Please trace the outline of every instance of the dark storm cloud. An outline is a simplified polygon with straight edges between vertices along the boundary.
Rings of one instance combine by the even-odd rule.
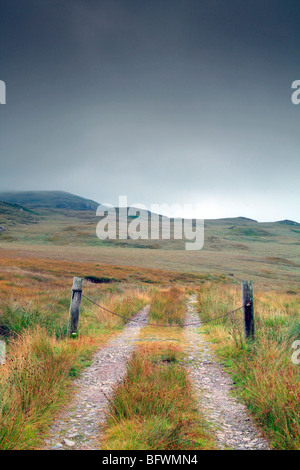
[[[291,104],[291,82],[299,78],[299,28],[300,6],[293,0],[281,1],[199,0],[169,1],[78,1],[1,1],[0,36],[0,78],[7,84],[7,104],[0,107],[1,157],[0,188],[5,189],[63,189],[104,202],[115,202],[119,194],[127,194],[132,202],[190,202],[201,204],[203,216],[242,215],[263,219],[290,218],[299,219],[299,129],[300,107]]]

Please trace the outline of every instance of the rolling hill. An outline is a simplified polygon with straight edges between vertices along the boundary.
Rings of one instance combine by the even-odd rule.
[[[4,202],[0,201],[0,226],[2,227],[2,231],[8,230],[8,227],[13,227],[17,224],[23,224],[25,225],[33,223],[38,223],[39,219],[38,215],[34,212],[18,204]]]
[[[99,203],[67,192],[59,191],[29,191],[25,192],[0,192],[0,211],[1,241],[15,241],[20,240],[32,243],[78,244],[93,245],[117,245],[121,247],[146,248],[183,249],[184,240],[170,240],[160,237],[156,240],[99,240],[96,236],[96,226],[100,219],[96,214]],[[254,244],[281,243],[283,236],[287,244],[299,244],[300,223],[288,220],[268,223],[261,223],[255,220],[244,217],[212,219],[205,220],[205,242],[206,248],[215,251],[235,249],[246,251]],[[147,211],[141,211],[141,219],[150,221],[151,213]],[[175,221],[164,216],[164,220],[170,221],[171,228]],[[131,215],[128,220],[135,219]]]
[[[54,191],[46,192],[0,193],[0,253],[2,257],[14,253],[18,257],[49,257],[53,259],[65,259],[90,260],[92,267],[104,263],[112,265],[174,270],[174,271],[198,273],[228,273],[236,279],[243,278],[262,279],[266,282],[280,284],[283,279],[290,286],[299,284],[300,266],[300,223],[287,220],[265,223],[243,217],[205,220],[205,242],[202,250],[188,252],[184,250],[186,240],[162,239],[162,237],[155,240],[147,239],[98,240],[95,230],[100,219],[96,214],[98,203],[69,193]],[[145,212],[141,216],[148,219],[149,213]]]
[[[99,205],[99,203],[67,192],[59,191],[27,191],[25,192],[0,192],[0,201],[8,203],[21,205],[29,209],[53,209],[51,210],[59,209],[83,211],[95,211]]]

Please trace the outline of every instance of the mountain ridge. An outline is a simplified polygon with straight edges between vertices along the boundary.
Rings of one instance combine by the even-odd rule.
[[[100,204],[95,201],[78,196],[68,192],[62,191],[10,191],[8,192],[0,192],[0,201],[12,204],[17,204],[30,209],[67,209],[83,211],[92,210],[96,210]]]
[[[56,190],[48,190],[44,191],[6,191],[0,192],[0,202],[11,204],[15,204],[26,210],[30,210],[34,209],[43,211],[49,209],[54,210],[61,210],[90,211],[96,211],[101,204],[93,200],[82,197],[69,192]],[[276,224],[296,226],[300,226],[299,222],[287,219],[270,222],[260,222],[254,219],[242,216],[236,217],[227,217],[212,219],[205,219],[205,224],[235,224],[239,225],[266,224]]]

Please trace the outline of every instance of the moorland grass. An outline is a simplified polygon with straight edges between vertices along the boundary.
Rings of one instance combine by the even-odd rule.
[[[67,322],[69,300],[61,294],[60,298],[53,298],[53,292],[42,291],[42,296],[23,300],[22,305],[26,304],[26,309],[20,307],[15,300],[6,301],[5,307],[0,313],[0,324],[8,345],[6,363],[1,367],[0,386],[0,450],[33,449],[41,445],[56,412],[62,407],[66,400],[68,387],[72,378],[77,377],[82,368],[88,364],[94,351],[125,324],[124,320],[86,303],[81,309],[79,335],[74,339],[67,339],[64,334]],[[87,287],[86,292],[106,307],[115,311],[129,318],[148,302],[148,296],[144,289],[122,289],[118,286],[115,293],[111,285],[109,288],[97,289]]]
[[[184,320],[186,307],[185,302],[186,290],[173,287],[169,289],[154,290],[152,295],[149,321],[159,326],[148,326],[141,331],[139,345],[128,364],[127,375],[123,383],[115,392],[110,402],[106,431],[102,443],[102,449],[125,450],[163,450],[214,449],[215,443],[196,401],[190,380],[187,371],[181,363],[184,352],[184,344],[181,327]],[[161,324],[168,326],[171,325],[175,328],[163,328]]]
[[[171,287],[173,288],[160,290],[155,291],[152,297],[150,309],[149,320],[152,323],[160,324],[165,325],[175,325],[182,326],[185,318],[186,305],[185,303],[186,293],[185,289],[176,287]]]
[[[102,449],[119,450],[175,450],[214,449],[214,440],[206,429],[206,424],[201,415],[196,409],[196,404],[186,370],[178,363],[183,351],[180,346],[172,344],[164,344],[160,342],[154,342],[141,345],[130,360],[126,379],[116,391],[110,403],[109,416],[106,428]]]
[[[294,340],[300,339],[300,298],[292,294],[264,293],[257,292],[254,300],[256,337],[254,342],[245,342],[243,337],[242,318],[242,313],[238,312],[234,317],[229,317],[207,324],[206,331],[215,343],[218,354],[229,367],[238,388],[238,392],[263,428],[275,449],[300,449],[300,367],[291,361],[292,351],[291,347]],[[215,285],[207,283],[198,291],[199,310],[201,318],[207,319],[241,305],[240,292],[235,287]]]
[[[28,330],[12,342],[6,364],[1,367],[0,386],[0,450],[25,450],[37,448],[41,445],[47,429],[51,423],[54,415],[61,406],[65,403],[67,396],[66,392],[72,375],[72,370],[80,370],[100,343],[99,338],[83,337],[79,339],[59,341],[52,337],[51,338],[44,329],[37,327],[32,330]]]

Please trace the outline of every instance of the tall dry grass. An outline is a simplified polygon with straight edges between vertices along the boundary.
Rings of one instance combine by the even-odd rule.
[[[300,339],[300,298],[294,295],[266,292],[255,292],[254,302],[256,337],[254,342],[245,342],[243,335],[242,318],[242,311],[237,312],[233,317],[227,317],[208,324],[205,327],[210,336],[217,345],[217,350],[219,354],[229,367],[239,388],[240,396],[244,399],[256,418],[260,422],[275,448],[284,449],[300,449],[300,366],[291,362],[293,340]],[[198,293],[199,311],[202,318],[207,319],[237,307],[241,304],[241,298],[240,289],[233,287],[208,284],[202,286]]]
[[[154,292],[152,296],[150,311],[149,317],[151,322],[158,324],[167,325],[176,325],[183,326],[184,321],[185,317],[186,305],[185,306],[186,290],[183,288],[173,287],[169,289],[164,289]]]
[[[191,385],[186,371],[178,362],[183,351],[178,345],[156,342],[140,346],[129,363],[127,376],[124,382],[116,391],[110,405],[110,410],[105,437],[102,449],[117,450],[175,450],[210,449],[214,448],[214,441],[207,430],[201,414],[197,412]]]
[[[53,292],[52,290],[45,291],[34,297],[23,297],[17,300],[7,299],[0,305],[0,335],[9,337],[22,334],[22,332],[30,328],[37,326],[45,328],[50,336],[54,335],[57,339],[66,337],[70,300],[70,291],[64,291]],[[149,298],[148,289],[135,287],[109,286],[92,287],[87,284],[84,289],[84,294],[107,309],[117,313],[129,319],[141,308],[149,302]],[[99,308],[83,298],[81,306],[79,328],[81,334],[88,334],[92,331],[100,331],[105,329],[120,328],[126,323],[126,321]]]
[[[113,329],[117,329],[123,327],[127,320],[119,317],[116,315],[121,315],[127,319],[131,319],[137,312],[148,304],[150,300],[148,289],[141,289],[139,288],[123,290],[119,288],[116,292],[114,290],[106,291],[99,295],[93,290],[86,290],[87,296],[106,309],[117,314],[115,315],[90,303],[87,299],[83,299],[82,308],[83,308],[81,318],[81,330],[85,332],[92,330],[96,330],[100,328]]]
[[[71,340],[58,341],[53,337],[49,337],[45,329],[37,328],[25,332],[12,342],[6,364],[1,367],[0,384],[0,450],[33,449],[40,445],[46,431],[52,420],[55,413],[64,402],[66,398],[65,392],[70,382],[72,367],[78,368],[88,358],[99,342],[94,338],[81,338],[75,341]]]
[[[42,443],[49,425],[58,409],[62,407],[66,398],[66,392],[72,378],[78,375],[83,367],[88,364],[94,350],[105,343],[110,336],[124,326],[125,320],[99,309],[86,301],[82,303],[78,337],[70,340],[65,336],[68,317],[69,295],[62,293],[60,298],[53,298],[50,291],[43,310],[40,300],[36,303],[34,298],[23,299],[22,306],[14,301],[3,306],[0,312],[0,329],[7,342],[7,364],[1,367],[0,384],[0,449],[34,449]],[[144,289],[126,289],[110,287],[101,289],[87,286],[85,292],[108,309],[130,318],[150,300]],[[43,291],[43,297],[47,297],[47,293]]]

